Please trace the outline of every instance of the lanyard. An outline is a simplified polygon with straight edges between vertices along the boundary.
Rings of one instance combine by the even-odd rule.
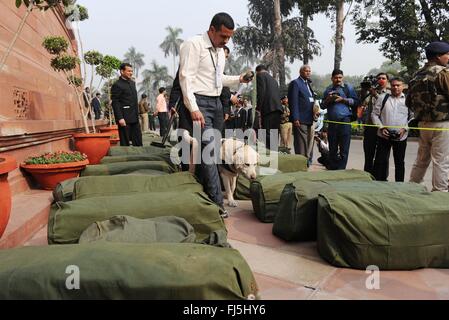
[[[213,58],[212,52],[210,48],[209,47],[209,51],[212,62],[214,67],[215,71],[217,71],[217,67]],[[218,60],[217,63],[218,65]]]

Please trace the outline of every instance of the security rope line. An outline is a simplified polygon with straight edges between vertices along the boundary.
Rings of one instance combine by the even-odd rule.
[[[377,128],[396,129],[401,129],[405,126],[384,126],[365,124],[359,124],[344,122],[325,120],[322,122],[326,123],[344,125],[348,125],[360,127],[373,127]],[[432,131],[449,131],[449,128],[429,128],[411,127],[404,127],[407,129],[410,130]]]

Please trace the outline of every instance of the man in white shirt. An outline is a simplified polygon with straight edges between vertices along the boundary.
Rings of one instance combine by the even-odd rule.
[[[387,181],[388,177],[389,160],[391,148],[393,148],[393,152],[395,167],[395,178],[396,182],[404,182],[405,166],[405,154],[407,145],[408,129],[408,124],[413,115],[409,110],[405,103],[405,96],[403,92],[404,86],[402,79],[391,79],[391,94],[382,94],[377,100],[372,112],[372,122],[380,127],[378,131],[378,143],[375,161],[374,162],[374,174],[377,181]]]
[[[168,108],[166,99],[165,94],[166,96],[166,90],[163,86],[159,90],[159,95],[157,96],[156,103],[156,110],[154,114],[154,116],[158,116],[159,121],[160,125],[160,136],[163,137],[166,135],[169,130],[168,125],[169,127],[169,121]]]
[[[224,75],[225,61],[225,54],[223,48],[233,35],[235,26],[232,17],[225,13],[218,13],[212,20],[208,32],[202,35],[196,36],[184,42],[181,46],[179,79],[183,95],[184,103],[190,114],[194,127],[200,125],[203,133],[207,130],[214,129],[221,133],[223,125],[223,108],[220,99],[223,86],[230,87],[237,87],[239,83],[246,83],[242,76],[232,76]],[[223,198],[217,164],[207,164],[201,158],[201,168],[199,175],[205,190],[211,199],[222,208],[222,216],[227,218],[227,213],[223,206]],[[215,141],[212,139],[202,140],[202,148]]]

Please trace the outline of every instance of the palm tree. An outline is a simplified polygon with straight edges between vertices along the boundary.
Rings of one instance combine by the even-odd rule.
[[[144,54],[137,52],[134,46],[132,46],[124,56],[125,57],[124,62],[130,63],[135,69],[136,73],[136,78],[138,78],[140,68],[144,66],[145,64],[144,59],[143,61],[144,55]]]
[[[149,70],[145,69],[142,73],[142,77],[143,79],[139,84],[140,87],[138,91],[139,96],[144,93],[148,95],[149,101],[152,101],[156,98],[155,93],[153,89],[153,84],[154,80],[152,74]]]
[[[144,79],[138,84],[140,85],[139,94],[146,93],[149,97],[151,101],[155,99],[157,93],[157,89],[160,87],[169,85],[173,82],[173,78],[168,74],[168,67],[159,65],[154,59],[151,63],[151,68],[144,70],[142,74]]]
[[[149,71],[150,75],[153,77],[153,90],[157,90],[158,88],[162,86],[166,86],[172,83],[173,81],[173,77],[171,77],[168,73],[168,68],[165,66],[159,65],[154,59],[151,63],[151,68]]]
[[[173,28],[169,26],[165,29],[168,31],[168,34],[164,41],[160,44],[160,47],[163,51],[166,57],[170,55],[174,56],[173,57],[173,73],[175,78],[177,68],[176,67],[176,57],[179,56],[180,48],[180,47],[183,42],[183,40],[177,37],[184,31],[180,28]]]

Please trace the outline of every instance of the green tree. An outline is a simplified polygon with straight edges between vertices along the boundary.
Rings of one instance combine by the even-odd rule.
[[[361,0],[356,9],[353,20],[356,27],[358,42],[373,43],[380,43],[381,52],[387,58],[393,61],[399,61],[406,70],[400,73],[404,78],[409,79],[419,68],[419,64],[423,57],[423,48],[430,42],[440,40],[449,41],[449,3],[445,0],[422,0],[418,1],[412,0]]]
[[[400,62],[388,60],[383,63],[379,68],[374,68],[369,71],[367,75],[376,75],[381,72],[385,72],[386,73],[391,77],[395,77],[399,76],[404,73],[404,69]]]
[[[249,0],[249,13],[251,22],[246,26],[237,28],[233,39],[237,49],[240,54],[252,58],[262,58],[262,60],[270,62],[267,66],[279,80],[281,88],[286,88],[285,79],[285,56],[292,63],[297,59],[303,59],[305,38],[302,20],[298,17],[292,18],[288,18],[294,5],[292,0],[285,0],[276,2],[276,20],[274,12],[275,4],[274,0]],[[312,37],[308,38],[311,52],[319,53],[319,47],[318,42],[314,39],[312,33]],[[277,21],[277,34],[275,31],[275,21]],[[281,17],[280,29],[279,28],[279,12]],[[282,49],[286,53],[281,55]],[[281,37],[278,36],[281,29]]]
[[[245,56],[232,53],[231,53],[227,60],[226,59],[225,73],[234,75],[236,74],[240,74],[247,70],[252,69],[252,68],[254,64],[257,60],[256,59]]]
[[[130,63],[133,67],[135,70],[137,79],[139,76],[139,71],[145,64],[144,60],[142,59],[145,57],[144,54],[137,52],[135,47],[133,45],[124,56],[124,62]]]
[[[314,15],[322,12],[326,12],[330,5],[334,2],[331,0],[290,0],[290,2],[286,4],[290,6],[291,11],[295,6],[299,9],[300,19],[302,23],[303,35],[304,38],[302,52],[302,60],[304,65],[308,65],[311,59],[313,61],[313,57],[321,53],[319,44],[314,38],[314,32],[309,26],[309,22],[313,20]]]
[[[179,35],[183,32],[181,28],[173,28],[169,25],[166,29],[168,33],[164,41],[160,44],[160,48],[163,50],[165,57],[172,55],[173,57],[173,77],[175,77],[177,71],[176,64],[176,57],[179,56],[180,51],[180,47],[183,42],[183,40],[179,38]]]

